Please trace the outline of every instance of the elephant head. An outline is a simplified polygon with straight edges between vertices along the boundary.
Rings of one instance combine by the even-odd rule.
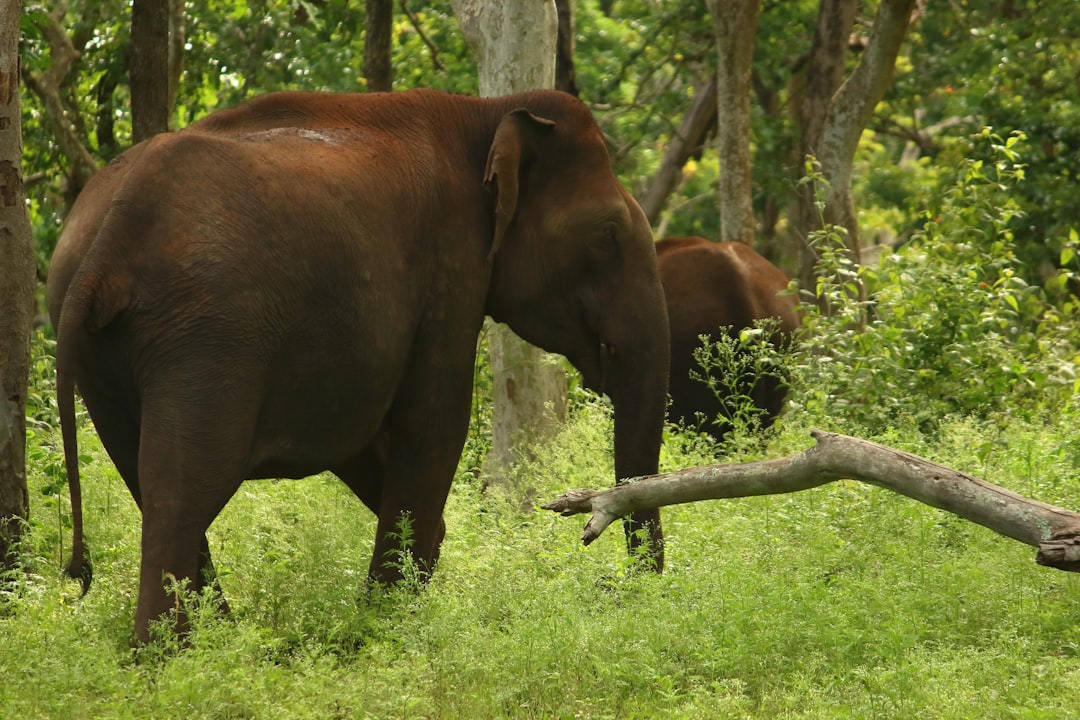
[[[547,350],[565,355],[581,374],[586,387],[609,396],[615,415],[615,472],[618,480],[656,473],[666,404],[669,355],[667,311],[658,273],[651,230],[642,210],[615,178],[602,135],[585,108],[563,99],[571,111],[534,106],[508,113],[499,124],[488,158],[485,180],[494,196],[495,228],[492,250],[494,263],[486,310],[495,320],[506,322],[522,338]],[[637,531],[647,525],[652,556],[659,570],[663,562],[659,511],[636,514],[626,526],[632,548],[642,541]],[[560,118],[552,122],[545,111]]]

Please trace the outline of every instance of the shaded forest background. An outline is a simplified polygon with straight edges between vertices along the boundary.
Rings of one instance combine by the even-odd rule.
[[[895,80],[861,140],[854,170],[854,194],[864,244],[897,247],[934,216],[935,201],[954,180],[962,159],[995,161],[977,135],[986,126],[1001,138],[1024,132],[1024,180],[1014,191],[1018,212],[1011,226],[1028,281],[1041,284],[1054,275],[1080,212],[1072,198],[1073,175],[1080,151],[1080,54],[1076,46],[1080,9],[1032,1],[975,0],[918,6],[897,62]],[[262,92],[285,89],[365,91],[370,76],[390,79],[395,90],[419,85],[475,94],[476,69],[448,2],[395,4],[390,15],[390,68],[364,68],[368,26],[365,7],[356,1],[197,0],[173,6],[170,96],[174,98],[171,128],[183,127],[208,112]],[[24,165],[40,267],[43,275],[66,209],[96,167],[130,146],[133,132],[129,101],[130,11],[123,0],[68,0],[46,6],[29,2],[23,23]],[[648,192],[679,125],[714,80],[717,54],[712,19],[705,1],[581,1],[563,5],[572,7],[572,46],[563,43],[563,85],[572,88],[594,110],[609,140],[620,177],[640,199]],[[797,119],[818,17],[827,2],[762,2],[754,46],[751,113],[752,195],[758,250],[794,274],[805,238],[793,218],[797,183],[805,174]],[[693,233],[720,240],[716,193],[719,162],[710,133],[702,146],[694,148],[655,219],[656,235]],[[843,61],[850,69],[865,48],[878,3],[860,2]]]

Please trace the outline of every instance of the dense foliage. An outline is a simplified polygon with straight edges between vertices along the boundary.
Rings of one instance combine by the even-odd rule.
[[[968,0],[962,3],[926,4],[910,30],[898,65],[894,87],[880,107],[857,160],[856,195],[865,237],[888,243],[904,242],[919,227],[931,200],[951,182],[941,174],[964,158],[989,160],[973,137],[985,126],[1002,136],[1023,131],[1031,140],[1026,183],[1015,192],[1025,225],[1016,225],[1016,250],[1025,280],[1038,284],[1053,270],[1077,220],[1069,192],[1080,151],[1076,77],[1080,56],[1073,40],[1080,25],[1080,12],[1070,4]],[[575,5],[577,83],[583,99],[593,107],[611,143],[619,174],[634,192],[643,192],[693,95],[716,68],[710,18],[704,1],[580,0]],[[174,123],[179,128],[215,108],[230,105],[255,93],[287,88],[363,91],[364,4],[342,0],[197,0],[187,4],[186,49]],[[785,215],[803,167],[793,118],[819,3],[803,0],[797,3],[763,2],[755,51],[753,122],[754,207],[762,228],[761,246],[768,257],[791,260],[794,250]],[[62,24],[81,56],[64,81],[61,93],[78,136],[101,162],[110,159],[131,143],[126,81],[129,35],[124,2],[68,0]],[[425,85],[461,92],[476,91],[475,67],[446,2],[406,3],[409,15],[396,11],[392,47],[396,89]],[[70,162],[57,143],[41,99],[26,92],[25,149],[41,263],[44,271],[66,204],[64,173]],[[714,185],[719,168],[716,153],[707,147],[689,162],[660,222],[662,233],[717,235]],[[24,25],[23,70],[36,75],[47,71],[53,58],[41,21],[54,7],[30,3]],[[852,60],[868,30],[875,3],[866,1],[853,37]]]
[[[853,265],[835,231],[822,232],[815,240],[821,248],[820,276],[811,301],[804,305],[806,320],[797,386],[805,390],[801,400],[875,433],[900,423],[931,431],[943,418],[956,414],[1003,419],[1052,412],[1069,403],[1078,389],[1077,363],[1080,358],[1080,320],[1077,303],[1067,291],[1075,269],[1075,231],[1060,258],[1063,267],[1039,287],[1026,281],[1014,226],[1024,223],[1018,189],[1026,183],[1022,152],[1026,149],[1021,135],[1002,138],[986,131],[980,137],[991,162],[967,159],[942,175],[953,182],[926,210],[925,221],[908,243],[873,267]],[[865,286],[867,298],[859,301],[858,284]]]

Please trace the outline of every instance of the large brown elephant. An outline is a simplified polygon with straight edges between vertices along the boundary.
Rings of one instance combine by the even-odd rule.
[[[691,371],[702,373],[702,368],[694,356],[694,350],[702,346],[700,335],[715,335],[720,327],[728,327],[731,334],[754,326],[755,321],[776,317],[779,321],[773,343],[786,343],[800,323],[795,296],[778,294],[787,288],[788,278],[782,271],[748,246],[737,242],[712,242],[700,237],[667,237],[656,244],[661,279],[668,307],[671,343],[670,417],[677,422],[695,422],[699,414],[705,418],[700,428],[720,440],[730,429],[730,424],[724,421],[720,399],[705,382],[691,377]],[[782,409],[787,389],[774,375],[754,379],[749,392],[756,407],[764,411],[761,419],[764,427],[769,427]]]
[[[54,256],[48,286],[51,318],[58,330],[58,392],[75,521],[72,572],[85,580],[72,388],[77,384],[103,443],[142,511],[142,565],[135,626],[138,641],[147,641],[149,621],[175,608],[162,578],[171,577],[201,587],[212,571],[205,532],[244,479],[307,476],[327,469],[338,475],[379,519],[369,576],[385,583],[399,579],[394,531],[404,516],[412,523],[411,556],[424,571],[433,568],[444,532],[443,509],[467,433],[476,340],[485,314],[506,323],[525,339],[571,360],[588,387],[609,394],[615,411],[615,476],[619,479],[656,473],[665,410],[668,358],[667,319],[649,224],[613,173],[603,137],[586,107],[571,96],[549,90],[493,100],[420,90],[389,94],[274,93],[213,114],[183,131],[156,137],[124,153],[89,183],[71,212]],[[658,567],[663,563],[659,512],[637,513],[627,527],[633,538],[649,537]]]

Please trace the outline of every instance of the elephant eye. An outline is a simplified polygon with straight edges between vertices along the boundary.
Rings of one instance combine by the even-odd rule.
[[[599,258],[608,258],[614,255],[618,249],[617,228],[614,222],[605,222],[602,226],[599,234],[593,236],[591,244],[591,248],[594,254]]]

